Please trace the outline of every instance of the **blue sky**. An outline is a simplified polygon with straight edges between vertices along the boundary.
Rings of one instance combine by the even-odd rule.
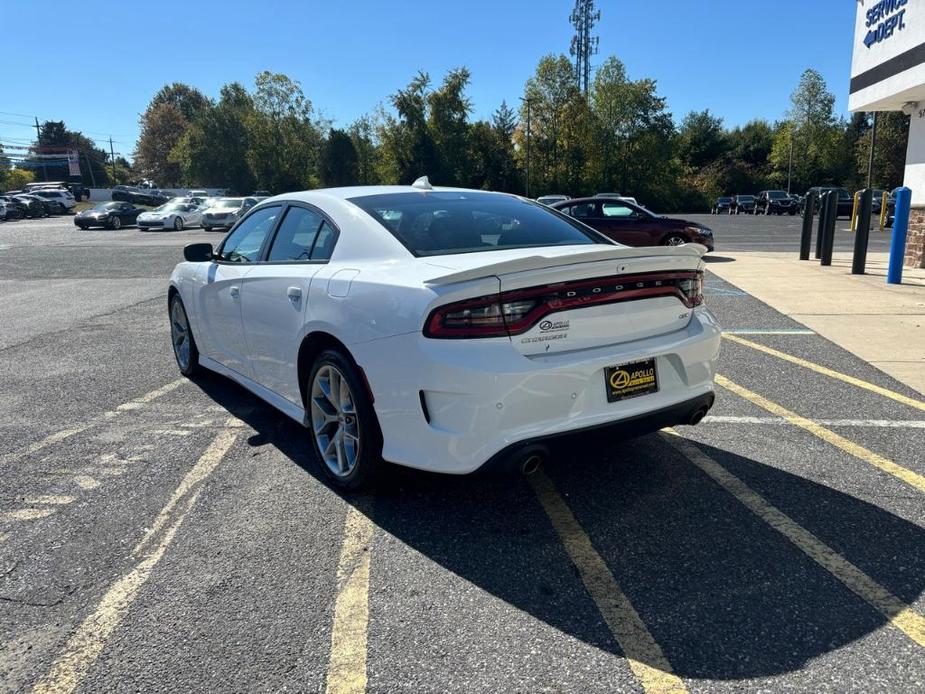
[[[299,81],[317,109],[341,127],[372,109],[423,68],[438,82],[447,69],[465,64],[472,72],[473,118],[488,116],[504,99],[514,105],[542,54],[568,51],[572,28],[568,21],[574,0],[485,0],[396,2],[283,0],[178,2],[166,0],[150,3],[87,0],[57,4],[30,2],[3,2],[4,27],[34,27],[34,31],[4,31],[0,49],[0,64],[5,66],[0,102],[0,142],[18,142],[34,136],[31,118],[62,120],[101,143],[111,134],[118,152],[130,155],[138,131],[137,120],[153,93],[166,82],[184,81],[215,97],[223,83],[238,80],[251,87],[255,73],[264,69],[282,72]],[[854,0],[660,0],[599,0],[600,61],[612,53],[625,62],[631,78],[654,77],[676,120],[692,109],[708,108],[733,126],[757,117],[773,120],[782,117],[801,72],[809,66],[819,70],[836,96],[839,114],[846,110],[855,8]],[[65,19],[49,27],[49,16]],[[45,26],[49,36],[36,42]]]

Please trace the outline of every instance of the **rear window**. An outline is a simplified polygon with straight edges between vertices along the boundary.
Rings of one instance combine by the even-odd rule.
[[[428,193],[396,193],[350,198],[351,202],[369,214],[390,232],[415,256],[424,256],[466,253],[530,247],[569,245],[608,244],[607,240],[583,229],[559,215],[539,205],[510,196],[467,191],[453,192],[436,191]]]
[[[782,191],[768,191],[767,196],[771,199],[786,199],[790,197],[786,192]]]

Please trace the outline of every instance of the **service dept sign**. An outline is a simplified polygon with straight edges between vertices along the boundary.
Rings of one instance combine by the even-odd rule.
[[[906,26],[905,22],[906,8],[908,0],[881,0],[865,12],[865,26],[869,29],[863,40],[864,45],[869,49],[874,45],[892,37],[895,32],[904,30]]]

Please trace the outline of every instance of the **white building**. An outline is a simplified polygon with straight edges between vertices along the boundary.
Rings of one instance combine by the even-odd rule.
[[[911,116],[903,184],[912,190],[912,211],[907,242],[906,264],[925,268],[925,0],[856,0],[857,6],[849,96],[849,108],[852,112],[903,111]]]

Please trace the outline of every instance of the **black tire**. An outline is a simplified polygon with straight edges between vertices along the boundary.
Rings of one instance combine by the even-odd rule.
[[[172,297],[169,304],[168,318],[171,325],[171,341],[176,363],[181,373],[187,377],[192,377],[200,370],[198,350],[185,308],[179,293],[175,293]],[[185,323],[185,339],[188,339],[189,353],[187,364],[183,363],[176,337],[176,328],[174,324],[174,310],[182,313],[182,319]]]
[[[202,226],[203,230],[207,232],[211,232],[212,231],[212,227],[208,226]]]
[[[350,358],[336,349],[329,349],[322,352],[316,359],[310,371],[305,388],[309,427],[308,432],[311,443],[323,473],[333,486],[346,491],[355,491],[371,486],[383,467],[381,456],[382,450],[382,434],[364,381]],[[311,424],[312,414],[312,391],[316,376],[323,368],[328,366],[333,367],[340,373],[349,387],[357,420],[359,445],[356,463],[351,471],[343,475],[335,474],[325,461]]]
[[[175,218],[174,222],[173,227],[175,231],[182,231],[184,226],[182,218],[178,216],[178,217]]]
[[[109,222],[109,228],[113,230],[119,230],[122,226],[121,218],[116,215],[113,215]]]
[[[676,246],[683,245],[687,243],[687,239],[683,235],[677,234],[671,234],[662,241],[662,245],[669,246]]]
[[[83,224],[79,224],[81,225],[78,225],[80,229],[85,230],[89,229],[88,228],[88,226]]]

